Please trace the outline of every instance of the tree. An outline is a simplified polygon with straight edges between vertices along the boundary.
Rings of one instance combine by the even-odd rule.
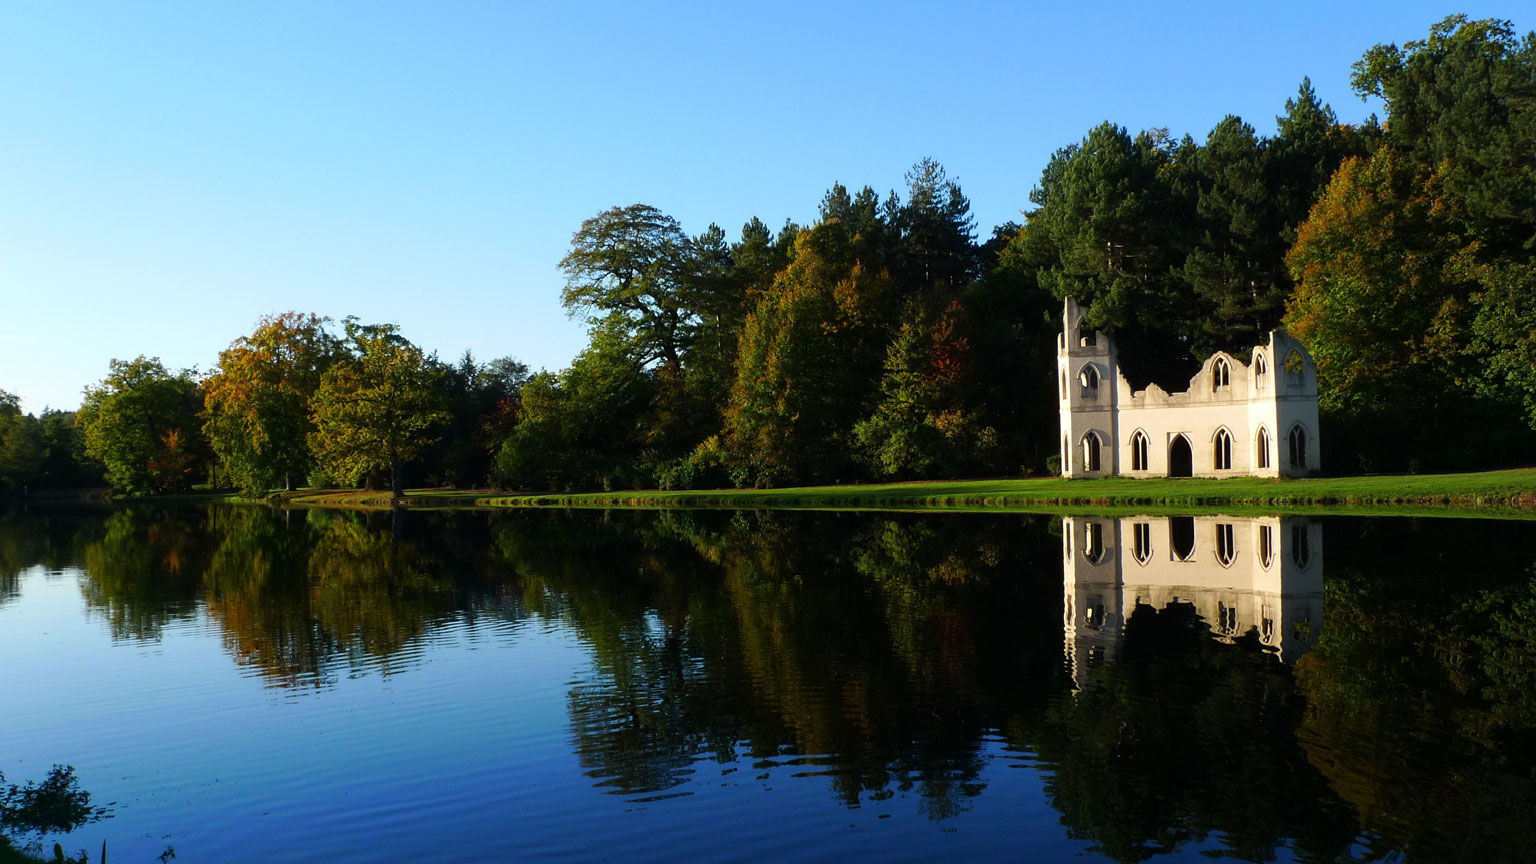
[[[423,471],[429,482],[450,484],[462,487],[486,482],[495,455],[515,421],[520,391],[529,378],[527,365],[512,358],[500,358],[485,364],[478,364],[467,350],[457,364],[443,367],[442,388],[446,397],[449,420],[441,440],[423,456]]]
[[[587,313],[589,325],[608,321],[626,333],[636,355],[645,363],[659,362],[675,366],[690,345],[698,325],[697,311],[686,296],[686,257],[689,241],[676,221],[648,204],[612,208],[584,221],[572,238],[571,249],[559,263],[567,278],[561,301],[572,314]]]
[[[950,179],[942,165],[932,158],[923,158],[906,173],[907,197],[903,203],[892,193],[890,201],[893,227],[898,238],[896,278],[903,284],[927,294],[936,292],[944,296],[941,302],[951,299],[967,286],[976,273],[977,259],[974,238],[974,220],[970,213],[970,204],[957,182]]]
[[[1106,122],[1092,129],[1080,143],[1056,151],[1030,198],[1038,207],[1028,215],[1024,254],[1042,286],[1059,299],[1074,295],[1086,308],[1088,326],[1115,332],[1130,377],[1181,385],[1193,367],[1200,316],[1198,300],[1174,268],[1186,259],[1190,242],[1181,234],[1192,220],[1187,201],[1180,201],[1167,178],[1175,163],[1175,149],[1163,135],[1143,134],[1134,138],[1122,128]],[[1184,152],[1195,145],[1188,141],[1178,149]]]
[[[1531,253],[1536,243],[1536,166],[1529,157],[1536,144],[1536,33],[1517,37],[1510,22],[1453,15],[1435,24],[1425,40],[1374,46],[1353,66],[1352,85],[1362,97],[1369,95],[1384,99],[1389,117],[1385,135],[1390,146],[1417,166],[1438,170],[1447,193],[1460,200],[1467,225],[1487,245],[1487,253]]]
[[[1524,406],[1528,425],[1536,430],[1536,259],[1524,262],[1514,261],[1480,266],[1475,273],[1482,290],[1473,326],[1474,348],[1487,359],[1487,375],[1482,382],[1486,394],[1504,398],[1518,398]]]
[[[1459,253],[1451,263],[1457,279],[1470,284],[1466,301],[1474,310],[1470,328],[1457,331],[1453,338],[1470,342],[1477,369],[1470,382],[1487,402],[1522,401],[1529,425],[1536,429],[1536,375],[1531,372],[1536,350],[1536,318],[1532,314],[1532,276],[1536,274],[1536,167],[1529,155],[1536,150],[1536,32],[1517,37],[1509,21],[1470,20],[1457,14],[1435,24],[1425,40],[1372,47],[1354,67],[1353,85],[1360,94],[1381,97],[1390,114],[1384,138],[1397,159],[1423,176],[1433,177],[1441,204],[1434,213],[1441,231],[1454,238]]]
[[[371,471],[388,471],[395,499],[403,497],[403,466],[438,438],[434,428],[448,419],[439,387],[442,375],[440,367],[390,325],[360,325],[350,318],[346,323],[350,355],[335,363],[322,375],[313,400],[313,430],[308,439],[319,466],[336,478],[354,483]]]
[[[168,455],[190,454],[194,461],[203,457],[202,443],[197,436],[202,400],[191,370],[170,374],[158,359],[140,356],[131,361],[111,360],[109,375],[98,384],[87,388],[78,421],[83,429],[86,454],[104,463],[107,480],[116,491],[132,495],[183,490],[191,478],[189,473],[171,474],[153,472],[151,464]]]
[[[1220,349],[1236,353],[1263,341],[1268,331],[1278,325],[1291,284],[1284,263],[1284,225],[1265,175],[1268,147],[1242,119],[1229,115],[1212,130],[1204,146],[1193,151],[1192,172],[1196,186],[1195,214],[1200,231],[1183,263],[1183,275],[1205,308],[1197,352]]]
[[[1347,442],[1357,429],[1393,434],[1363,436],[1355,443],[1365,465],[1385,459],[1460,466],[1496,464],[1525,458],[1532,438],[1516,421],[1522,401],[1531,426],[1536,427],[1536,377],[1530,373],[1533,350],[1530,278],[1536,271],[1536,172],[1529,156],[1536,148],[1536,33],[1517,39],[1509,23],[1452,16],[1435,25],[1426,40],[1373,47],[1353,66],[1356,92],[1385,100],[1389,119],[1378,135],[1380,146],[1370,158],[1344,162],[1302,226],[1287,260],[1298,283],[1286,321],[1308,343],[1318,361],[1323,414],[1340,425],[1326,440]]]
[[[683,361],[684,379],[680,381],[683,397],[700,403],[696,419],[699,429],[685,433],[694,439],[686,443],[689,450],[700,439],[716,430],[733,378],[741,328],[749,308],[749,283],[737,267],[732,248],[726,241],[724,231],[712,223],[703,233],[689,241],[686,257],[687,293],[698,312],[699,322],[691,348]],[[753,220],[765,236],[767,230],[760,221]],[[762,236],[754,234],[752,239],[760,240]]]
[[[996,430],[979,426],[971,410],[966,391],[971,369],[969,341],[958,332],[963,308],[955,301],[935,320],[931,320],[918,302],[910,303],[903,323],[888,350],[880,386],[881,399],[873,414],[856,425],[852,434],[860,455],[877,477],[928,476],[941,472],[951,476],[975,465],[996,442]]]
[[[884,311],[893,292],[891,278],[850,259],[850,239],[841,223],[823,223],[799,235],[791,261],[747,320],[742,338],[737,377],[725,418],[728,446],[753,484],[762,485],[817,479],[835,479],[850,467],[850,433],[855,422],[871,410],[885,344]]]
[[[1319,409],[1357,449],[1366,469],[1415,457],[1425,465],[1463,465],[1489,459],[1499,437],[1510,432],[1510,408],[1473,397],[1483,366],[1468,349],[1477,287],[1466,267],[1468,251],[1454,227],[1455,203],[1446,197],[1438,176],[1423,176],[1391,149],[1385,146],[1368,160],[1346,160],[1303,226],[1287,260],[1298,285],[1284,321],[1288,329],[1307,345],[1319,369]],[[1384,430],[1391,426],[1395,434],[1354,442],[1351,429]]]
[[[1285,113],[1276,117],[1277,135],[1269,140],[1265,155],[1266,182],[1284,226],[1281,239],[1288,245],[1294,243],[1296,232],[1344,159],[1351,156],[1368,156],[1379,146],[1382,132],[1374,117],[1361,127],[1340,125],[1330,107],[1319,100],[1308,78],[1303,78],[1296,97],[1286,100]]]
[[[984,273],[965,294],[969,343],[974,359],[972,366],[978,422],[997,431],[998,445],[991,453],[990,469],[1003,473],[1043,469],[1046,456],[1060,450],[1056,437],[1059,422],[1056,384],[1053,376],[1039,374],[1055,364],[1056,335],[1060,329],[1060,304],[1040,285],[1035,265],[1029,260],[1023,229],[1016,225],[1000,226],[984,249]]]
[[[82,430],[77,423],[77,412],[45,410],[39,418],[44,442],[46,475],[43,483],[54,488],[73,488],[101,484],[103,466],[86,455]]]
[[[21,489],[23,493],[46,476],[46,452],[41,421],[32,416],[16,414],[7,420],[0,418],[0,485]]]
[[[635,466],[642,449],[642,416],[654,401],[654,379],[640,373],[637,360],[629,353],[630,342],[616,321],[594,330],[591,344],[560,374],[541,372],[532,376],[521,390],[517,423],[499,450],[492,474],[499,486],[545,489],[609,488],[632,484],[640,478]]]
[[[329,320],[312,314],[289,312],[262,318],[253,333],[236,340],[220,354],[217,370],[203,383],[206,406],[204,430],[213,449],[245,495],[261,495],[278,482],[291,491],[297,478],[305,478],[314,462],[307,438],[313,430],[309,406],[325,370],[335,361],[340,347],[326,329]]]

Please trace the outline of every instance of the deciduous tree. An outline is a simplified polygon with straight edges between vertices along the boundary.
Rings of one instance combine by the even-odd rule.
[[[567,279],[561,302],[572,314],[585,313],[591,325],[606,320],[626,332],[636,355],[646,363],[659,362],[675,365],[691,343],[698,324],[697,310],[686,295],[688,239],[675,219],[648,204],[612,208],[584,221],[572,238],[571,249],[559,264]]]
[[[235,341],[220,354],[217,369],[204,384],[206,409],[204,430],[213,449],[244,493],[261,495],[278,483],[293,490],[296,479],[305,478],[314,462],[307,438],[313,430],[309,406],[324,372],[335,360],[340,350],[336,340],[326,329],[329,320],[315,315],[290,312],[261,319],[254,332]]]
[[[891,278],[850,260],[850,242],[840,223],[824,223],[801,233],[791,262],[745,322],[736,380],[725,419],[728,444],[754,484],[769,485],[795,480],[835,479],[851,465],[850,433],[855,422],[871,410],[884,347],[882,309],[889,305]]]
[[[308,439],[319,465],[335,478],[354,483],[370,471],[388,471],[394,497],[404,496],[403,468],[427,446],[437,440],[437,427],[448,419],[440,386],[442,374],[440,367],[390,325],[362,325],[347,320],[349,356],[335,363],[322,375],[313,400],[313,430]]]
[[[197,383],[189,369],[172,375],[157,358],[138,357],[131,361],[112,360],[109,374],[98,384],[87,388],[78,420],[84,432],[86,454],[104,463],[107,481],[118,491],[129,494],[174,491],[185,488],[191,474],[157,475],[150,465],[168,454],[167,435],[174,431],[177,450],[201,459],[203,446],[197,435],[202,404]]]
[[[35,416],[18,414],[6,418],[0,418],[0,485],[20,489],[24,492],[44,478],[46,473],[46,453],[42,424]]]

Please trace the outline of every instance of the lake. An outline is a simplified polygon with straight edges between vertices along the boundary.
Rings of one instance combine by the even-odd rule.
[[[1536,523],[1493,520],[1271,517],[1123,517],[676,511],[533,511],[376,514],[137,505],[0,511],[0,771],[17,783],[67,763],[110,817],[53,840],[121,862],[150,862],[170,847],[181,862],[455,860],[1208,860],[1529,860],[1536,832]]]

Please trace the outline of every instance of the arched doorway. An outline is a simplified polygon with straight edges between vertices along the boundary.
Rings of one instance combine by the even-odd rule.
[[[1174,436],[1169,446],[1169,463],[1168,477],[1193,477],[1193,459],[1191,447],[1186,437],[1181,434]]]
[[[1195,545],[1195,526],[1193,517],[1169,517],[1170,551],[1174,560],[1189,561],[1193,557]]]

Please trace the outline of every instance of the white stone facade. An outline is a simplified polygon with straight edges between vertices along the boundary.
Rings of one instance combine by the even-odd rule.
[[[1098,664],[1115,658],[1125,623],[1139,605],[1161,610],[1177,603],[1191,604],[1217,640],[1230,641],[1251,634],[1286,663],[1295,662],[1319,637],[1323,620],[1323,541],[1321,523],[1305,517],[1231,517],[1218,515],[1186,517],[1137,516],[1128,518],[1066,517],[1062,519],[1064,591],[1063,618],[1066,658],[1077,688],[1087,687]]]
[[[1064,302],[1064,331],[1058,337],[1058,371],[1062,477],[1126,476],[1135,477],[1306,476],[1321,468],[1318,434],[1316,368],[1302,344],[1280,330],[1270,331],[1268,344],[1254,347],[1246,362],[1220,351],[1208,358],[1184,392],[1168,393],[1155,384],[1134,393],[1119,368],[1116,348],[1106,333],[1082,330],[1083,311],[1071,297]]]

